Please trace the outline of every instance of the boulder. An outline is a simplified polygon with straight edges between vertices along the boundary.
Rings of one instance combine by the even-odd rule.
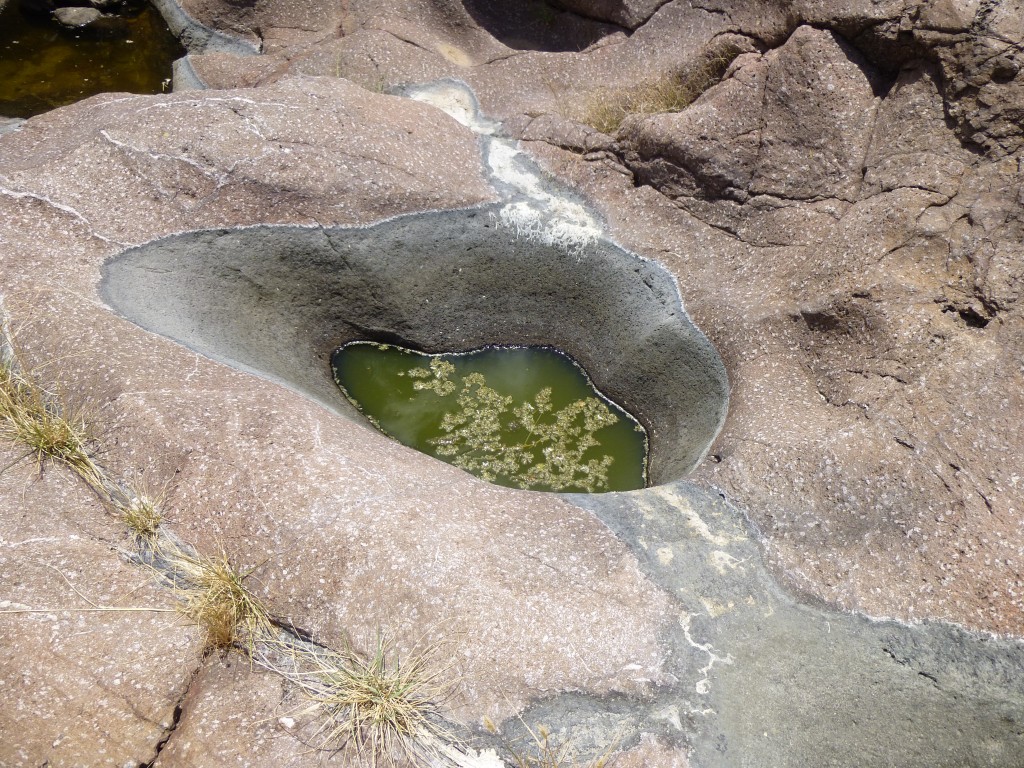
[[[761,136],[764,120],[762,101],[767,77],[767,68],[756,54],[749,54],[735,61],[732,74],[688,108],[678,113],[628,118],[620,133],[630,168],[643,181],[674,197],[732,197],[744,200],[749,196],[761,146]]]
[[[929,67],[914,67],[902,72],[879,107],[870,146],[864,161],[864,195],[905,187],[917,187],[953,198],[972,160],[947,127],[940,90],[938,73]]]
[[[1015,767],[1023,750],[1024,570],[1020,561],[1024,327],[1020,153],[1016,110],[1015,4],[960,2],[665,3],[630,35],[620,29],[577,50],[522,50],[490,33],[471,3],[417,2],[245,6],[197,0],[188,7],[221,30],[263,44],[265,57],[193,53],[192,71],[218,89],[151,97],[103,96],[32,119],[0,137],[0,226],[4,310],[24,347],[61,372],[70,395],[91,399],[108,472],[167,485],[167,527],[211,554],[226,551],[292,631],[333,647],[371,648],[376,630],[388,629],[403,659],[419,645],[437,646],[461,684],[441,713],[464,722],[475,747],[501,747],[484,729],[485,716],[516,744],[530,743],[526,725],[596,756],[620,739],[623,765],[936,765],[945,761]],[[509,194],[542,201],[547,212],[573,209],[639,258],[619,276],[657,299],[664,283],[648,279],[656,265],[722,354],[732,389],[728,419],[694,476],[632,493],[557,497],[493,487],[391,442],[324,397],[316,398],[137,326],[111,309],[99,288],[106,263],[126,250],[185,232],[193,244],[237,239],[239,260],[212,265],[243,317],[273,317],[259,342],[294,353],[308,342],[256,269],[268,254],[245,261],[246,236],[265,223],[302,227],[306,237],[388,221],[421,244],[434,241],[420,213],[457,210],[486,231]],[[200,634],[182,619],[158,625],[175,600],[109,545],[129,551],[123,531],[69,475],[22,461],[0,476],[0,595],[18,626],[0,672],[14,705],[0,723],[0,763],[228,765],[244,752],[255,766],[306,763],[317,725],[299,691],[235,653],[203,655]],[[725,34],[747,37],[747,52],[679,113],[633,116],[615,138],[583,126],[587,97],[693,68]],[[470,83],[456,122],[432,107],[378,92],[441,76]],[[323,237],[319,274],[338,273],[355,286],[376,261],[346,260],[341,241]],[[304,298],[311,311],[343,317],[348,293]],[[514,133],[546,173],[515,147],[467,129]],[[388,289],[375,272],[361,306],[373,309]],[[148,611],[82,611],[82,597]],[[216,337],[219,328],[200,313],[176,320]],[[408,266],[409,282],[442,261],[424,258]],[[486,312],[491,285],[465,299]],[[515,228],[523,248],[546,230]],[[487,275],[487,254],[477,248],[474,275]],[[563,257],[586,271],[587,249]],[[173,280],[174,263],[148,273]],[[368,333],[404,331],[364,322]],[[403,297],[427,308],[435,295]]]
[[[629,29],[635,29],[643,24],[662,6],[671,0],[557,0],[559,5],[573,12],[588,18],[596,19],[620,25]]]
[[[641,178],[674,196],[729,197],[743,201],[752,195],[805,200],[827,198],[850,200],[857,196],[862,176],[862,163],[871,135],[872,116],[876,106],[869,64],[833,33],[801,26],[782,47],[760,57],[749,54],[737,59],[728,78],[680,113],[632,117],[623,125],[622,134],[627,160]]]
[[[103,14],[99,9],[88,7],[62,7],[54,10],[52,15],[55,20],[63,26],[70,28],[78,28],[91,25],[103,18]]]
[[[1015,42],[1024,21],[1024,9],[1016,3],[990,5],[982,3],[975,14],[969,34],[923,30],[918,34],[935,52],[942,68],[948,114],[955,122],[961,139],[994,158],[1017,155],[1024,146],[1024,58]]]
[[[729,423],[699,476],[751,509],[777,568],[792,585],[852,609],[911,618],[937,616],[993,631],[1017,633],[1017,597],[1000,588],[1022,580],[1013,552],[1019,490],[1004,466],[1003,451],[1024,450],[1007,431],[1003,412],[1019,408],[1020,373],[997,361],[1016,359],[1020,342],[1018,266],[1020,180],[1016,161],[986,161],[962,145],[946,117],[937,71],[926,63],[904,69],[878,101],[870,126],[837,123],[832,153],[840,153],[849,141],[863,151],[861,185],[850,161],[838,199],[816,201],[735,194],[761,163],[737,141],[716,143],[743,132],[742,74],[762,61],[748,56],[720,83],[682,113],[633,120],[622,130],[631,151],[622,156],[641,181],[649,181],[688,213],[670,212],[662,195],[618,192],[620,174],[591,164],[589,174],[557,154],[566,174],[594,182],[585,188],[606,205],[618,238],[645,253],[661,253],[685,280],[686,305],[723,351],[733,386]],[[913,593],[892,586],[908,578],[919,586]]]
[[[555,496],[496,488],[387,439],[267,380],[252,379],[118,319],[92,298],[104,260],[128,246],[184,229],[240,226],[273,221],[311,226],[365,223],[413,211],[474,206],[491,198],[475,136],[442,113],[410,100],[368,93],[341,80],[291,78],[277,86],[250,91],[189,92],[163,97],[107,97],[41,116],[0,141],[1,204],[14,221],[33,217],[15,258],[4,262],[6,309],[22,329],[18,340],[42,359],[64,359],[76,347],[65,373],[104,410],[103,441],[126,448],[104,456],[115,478],[145,470],[174,486],[173,528],[211,554],[223,546],[241,567],[260,564],[258,586],[278,614],[330,646],[364,645],[382,628],[400,640],[399,652],[408,653],[417,638],[443,644],[462,684],[446,712],[470,721],[506,718],[538,690],[641,691],[660,678],[660,631],[667,619],[665,598],[641,573],[631,552],[590,514]],[[125,746],[124,760],[149,762],[164,725]],[[4,596],[34,608],[50,607],[35,591],[7,578]],[[92,711],[70,706],[57,725],[84,736]],[[23,655],[7,657],[3,674],[17,676],[29,661]],[[119,620],[146,634],[149,619],[128,614]],[[43,254],[66,255],[51,263],[56,272],[32,267]],[[195,647],[174,657],[179,665],[200,655]],[[163,675],[165,685],[180,692],[181,676]],[[289,740],[289,755],[308,749],[298,740]],[[268,556],[272,552],[305,553],[297,558]],[[42,746],[30,746],[27,755],[46,755]],[[117,183],[96,185],[96,173]],[[41,645],[41,669],[51,651]]]

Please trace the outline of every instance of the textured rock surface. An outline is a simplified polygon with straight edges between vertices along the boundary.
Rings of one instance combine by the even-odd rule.
[[[340,82],[293,80],[280,88],[155,98],[97,99],[31,122],[0,145],[0,203],[7,211],[4,270],[5,306],[21,327],[20,342],[44,358],[60,358],[69,381],[101,405],[103,442],[119,446],[103,458],[116,477],[144,470],[173,488],[173,527],[184,539],[225,547],[239,563],[260,564],[258,580],[275,611],[329,644],[361,643],[382,626],[409,644],[443,640],[464,682],[451,712],[475,723],[486,713],[499,720],[542,690],[642,691],[659,676],[665,597],[640,574],[631,552],[592,516],[554,497],[496,488],[393,443],[366,426],[353,424],[274,384],[225,368],[115,318],[94,298],[102,261],[122,248],[178,229],[272,221],[326,224],[374,220],[409,209],[466,206],[489,198],[473,136],[434,108],[365,92]],[[9,597],[36,606],[36,595],[5,579]],[[145,751],[135,746],[133,759],[144,762],[162,733],[156,728]],[[364,115],[371,107],[390,114],[381,125]],[[84,730],[88,721],[70,715],[63,727]],[[96,189],[97,170],[118,184]],[[82,762],[103,762],[102,752],[84,753]],[[150,632],[148,618],[134,620],[138,632]],[[291,755],[307,748],[290,740]]]
[[[158,742],[174,727],[176,706],[200,660],[195,630],[179,621],[170,595],[120,556],[116,548],[127,543],[115,520],[108,518],[94,497],[68,473],[51,467],[40,473],[25,459],[0,476],[0,612],[0,679],[5,705],[0,711],[0,763],[6,766],[134,764],[153,758]],[[20,453],[3,446],[3,466],[18,461]]]
[[[54,19],[60,24],[66,27],[73,28],[83,27],[91,24],[102,18],[103,14],[95,8],[73,7],[57,8],[53,13]]]
[[[978,147],[990,156],[1002,157],[1019,153],[1024,146],[1022,123],[1024,96],[1024,58],[1020,49],[1022,8],[1019,2],[998,3],[986,1],[973,4],[965,4],[947,9],[937,4],[930,9],[934,15],[925,17],[934,29],[921,33],[922,39],[935,47],[946,84],[948,113],[956,122],[959,136],[969,145]]]
[[[739,275],[753,269],[762,295],[755,300],[739,282],[716,300],[707,326],[721,346],[731,347],[730,338],[756,340],[750,349],[725,353],[733,362],[734,402],[716,462],[705,469],[706,477],[749,507],[793,581],[844,605],[882,614],[943,616],[995,631],[1021,632],[1020,493],[1016,476],[1005,462],[1022,449],[1005,416],[1020,407],[1020,319],[1014,284],[1021,179],[1016,161],[986,161],[964,148],[945,118],[942,77],[927,64],[905,67],[873,108],[868,84],[879,72],[851,53],[846,100],[855,102],[858,82],[863,95],[861,123],[821,122],[836,91],[798,80],[785,83],[791,104],[809,99],[776,146],[803,147],[808,173],[789,176],[785,152],[748,138],[768,108],[745,120],[745,104],[759,104],[760,77],[769,92],[773,66],[797,40],[824,39],[825,33],[800,29],[776,52],[738,59],[728,79],[682,113],[631,122],[623,131],[626,164],[697,218],[722,230],[732,242],[722,244]],[[691,265],[702,256],[681,249],[675,234],[643,239]],[[760,308],[726,318],[722,303],[752,308],[752,299]],[[687,303],[700,318],[707,298],[693,294]],[[796,202],[827,189],[830,199],[814,204]],[[908,582],[915,586],[896,595],[883,584]],[[814,143],[831,133],[830,150],[814,152]],[[810,175],[817,182],[802,190],[798,181]],[[828,70],[822,59],[807,73]],[[778,433],[779,420],[796,428]],[[770,132],[770,116],[759,129]]]
[[[276,379],[333,410],[360,418],[340,394],[326,362],[337,347],[356,339],[401,343],[418,349],[471,350],[494,344],[514,346],[553,345],[583,365],[598,388],[643,421],[651,438],[648,475],[655,484],[684,478],[703,458],[725,419],[729,385],[717,354],[702,334],[683,317],[671,275],[607,243],[588,246],[585,264],[578,255],[520,238],[507,228],[496,231],[502,208],[492,205],[476,210],[406,218],[363,229],[253,228],[244,232],[204,232],[160,241],[125,253],[106,265],[101,295],[117,310],[136,323],[206,354]],[[279,348],[267,349],[267,338],[278,339]]]
[[[1020,642],[975,636],[941,623],[872,622],[820,606],[912,621],[942,619],[973,629],[1024,637],[1023,453],[1024,353],[1020,5],[1011,1],[666,3],[632,32],[583,20],[547,31],[541,8],[520,40],[495,21],[495,3],[353,2],[344,5],[186,5],[198,19],[263,45],[264,58],[196,53],[192,67],[209,85],[239,89],[148,98],[103,97],[32,120],[0,136],[0,231],[5,307],[34,352],[61,361],[76,389],[98,402],[111,471],[169,481],[175,531],[257,566],[260,590],[280,613],[332,645],[390,627],[406,649],[420,636],[445,640],[467,683],[449,709],[472,724],[518,712],[598,751],[619,733],[625,765],[1006,765],[1020,764]],[[265,223],[362,225],[407,212],[483,205],[498,195],[483,176],[478,139],[433,108],[366,92],[373,90],[448,76],[471,83],[485,111],[594,203],[615,239],[675,274],[688,311],[721,350],[733,386],[729,421],[693,482],[618,497],[560,499],[493,488],[403,449],[275,384],[212,362],[112,315],[96,294],[102,262],[127,247],[179,231]],[[1,763],[148,762],[164,765],[227,765],[245,743],[262,764],[287,765],[309,760],[286,719],[299,703],[292,692],[230,657],[201,659],[193,630],[176,623],[152,642],[161,614],[2,614],[18,631],[0,671],[17,704],[0,723]],[[20,466],[4,473],[0,598],[45,609],[76,598],[47,562],[97,602],[115,601],[140,578],[100,541],[117,541],[118,531],[61,475]],[[748,39],[747,51],[690,106],[674,114],[633,116],[614,137],[582,125],[592,97],[696,66],[725,33]],[[78,705],[119,669],[134,693],[101,698],[98,712]],[[781,591],[762,566],[762,554],[780,583],[802,595],[803,605]],[[166,606],[166,598],[150,587],[132,597]],[[95,739],[101,717],[118,724]]]
[[[622,132],[627,160],[641,181],[673,193],[704,197],[730,197],[743,202],[753,195],[802,200],[833,198],[848,200],[856,196],[861,182],[863,160],[870,139],[876,102],[863,59],[833,34],[804,26],[794,33],[785,45],[763,57],[750,56],[735,62],[731,78],[682,113],[632,118]]]
[[[621,25],[630,29],[634,29],[647,21],[656,10],[667,2],[667,0],[558,0],[559,4],[570,10],[587,17],[598,19]]]

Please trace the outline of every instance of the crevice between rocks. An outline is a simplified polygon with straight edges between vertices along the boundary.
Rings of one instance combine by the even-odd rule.
[[[153,750],[152,755],[149,759],[140,763],[139,768],[154,768],[161,754],[181,724],[185,709],[185,703],[206,664],[211,652],[207,651],[203,655],[199,664],[192,670],[184,688],[174,704],[171,721],[169,725],[165,727]]]

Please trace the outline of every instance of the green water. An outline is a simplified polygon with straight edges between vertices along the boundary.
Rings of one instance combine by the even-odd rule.
[[[642,488],[646,483],[647,435],[635,419],[599,393],[579,365],[555,349],[534,347],[490,347],[470,353],[427,355],[396,346],[352,341],[334,352],[331,363],[335,379],[345,396],[384,433],[410,447],[455,465],[496,484],[534,490],[569,492],[621,491]]]
[[[66,29],[47,16],[24,13],[18,0],[10,0],[0,13],[0,116],[26,118],[104,92],[159,93],[170,89],[173,60],[183,55],[184,50],[168,29],[160,14],[148,4],[121,13],[115,18],[103,19],[96,28]]]

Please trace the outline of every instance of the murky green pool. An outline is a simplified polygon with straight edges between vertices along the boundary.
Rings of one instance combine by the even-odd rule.
[[[184,54],[184,50],[168,29],[160,14],[148,4],[120,13],[117,18],[103,19],[96,28],[66,29],[47,16],[25,13],[17,0],[11,0],[0,11],[0,116],[26,118],[104,92],[159,93],[170,88],[173,61]]]
[[[411,447],[501,485],[542,491],[583,492],[621,491],[642,488],[646,483],[647,434],[634,418],[596,390],[581,367],[569,357],[553,349],[533,347],[490,347],[467,353],[428,355],[396,346],[352,341],[334,352],[331,363],[335,379],[345,396],[384,433]]]

